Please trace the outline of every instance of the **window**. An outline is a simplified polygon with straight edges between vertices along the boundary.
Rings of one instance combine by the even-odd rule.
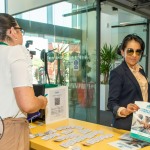
[[[67,13],[72,11],[72,4],[65,2],[60,2],[62,3],[55,4],[53,7],[53,21],[54,25],[56,25],[68,27],[72,27],[72,18],[71,16],[67,17],[64,17],[63,14]]]
[[[38,22],[47,23],[47,7],[43,7],[38,9],[37,9],[23,13],[15,16],[17,18],[19,18],[27,20],[34,21]]]
[[[62,3],[58,3],[51,6],[53,7],[46,6],[48,7],[44,7],[30,11],[20,14],[14,16],[17,18],[33,21],[44,23],[50,23],[51,21],[51,24],[56,25],[67,27],[72,27],[72,16],[66,17],[63,16],[63,14],[67,13],[72,11],[72,4],[65,2],[60,2]],[[50,9],[52,13],[50,14],[52,15],[47,14],[49,13],[49,9]],[[63,6],[65,7],[62,7]]]
[[[4,13],[5,11],[5,0],[0,0],[0,13]]]

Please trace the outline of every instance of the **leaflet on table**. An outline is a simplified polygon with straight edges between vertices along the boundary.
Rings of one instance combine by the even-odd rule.
[[[131,127],[130,136],[133,138],[148,142],[150,143],[150,127],[149,129],[143,126],[145,126],[150,125],[150,104],[149,102],[135,101],[135,104],[138,105],[140,109],[137,111],[133,113],[132,125]]]
[[[65,119],[69,118],[68,117],[68,87],[66,86],[59,86],[61,87],[47,88],[45,90],[45,94],[47,94],[48,103],[46,108],[45,111],[45,123],[47,124],[58,121]]]
[[[119,140],[112,142],[108,143],[108,144],[117,148],[121,150],[137,150],[147,146],[150,146],[150,144],[147,142],[145,142],[131,138],[129,133],[125,133],[127,134],[123,134],[120,138]]]

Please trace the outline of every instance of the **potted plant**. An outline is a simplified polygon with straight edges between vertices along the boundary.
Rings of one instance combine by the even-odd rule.
[[[101,49],[100,50],[100,70],[102,77],[103,75],[103,80],[100,82],[103,84],[108,84],[110,70],[111,70],[113,63],[114,65],[115,60],[119,59],[118,58],[117,49],[118,49],[118,45],[114,47],[105,43]]]
[[[112,67],[115,62],[118,58],[118,56],[117,52],[118,46],[116,46],[114,47],[105,43],[101,49],[100,50],[100,69],[101,77],[100,94],[100,110],[107,110],[108,93],[109,88],[108,84],[109,78],[109,74]]]

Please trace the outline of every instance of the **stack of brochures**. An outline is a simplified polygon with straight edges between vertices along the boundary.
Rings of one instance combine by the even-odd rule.
[[[120,138],[119,140],[112,142],[108,143],[108,144],[121,150],[137,150],[142,148],[146,146],[149,146],[150,144],[150,143],[141,141],[136,139],[134,139],[130,137],[130,133],[125,133],[127,134],[123,134]]]

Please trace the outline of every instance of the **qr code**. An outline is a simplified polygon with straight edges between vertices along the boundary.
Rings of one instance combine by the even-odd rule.
[[[55,105],[60,105],[60,98],[55,98]]]

